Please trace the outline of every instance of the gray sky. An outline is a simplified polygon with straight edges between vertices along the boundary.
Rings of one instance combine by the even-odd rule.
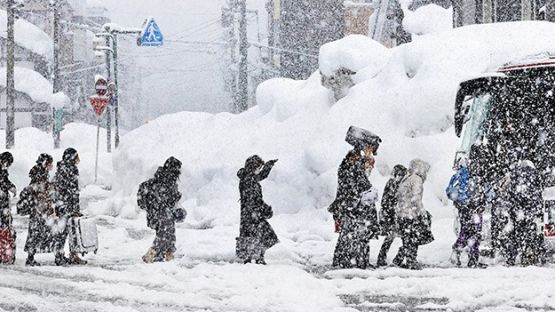
[[[138,47],[130,40],[120,48],[122,62],[134,61],[135,72],[122,72],[121,75],[142,75],[141,103],[133,103],[137,109],[149,111],[149,119],[161,114],[187,110],[218,112],[227,109],[228,95],[223,90],[220,67],[221,63],[213,52],[214,47],[208,50],[206,45],[189,45],[172,42],[174,40],[209,41],[221,41],[222,30],[219,22],[223,0],[200,1],[196,0],[101,0],[109,10],[113,22],[128,27],[140,27],[146,17],[153,16],[159,25],[167,41],[164,47]],[[125,92],[139,92],[136,90],[121,90]]]

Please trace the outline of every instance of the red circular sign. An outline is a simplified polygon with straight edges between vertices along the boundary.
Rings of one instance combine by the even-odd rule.
[[[106,80],[102,79],[98,79],[95,84],[95,90],[97,95],[99,96],[103,96],[107,94],[108,84]]]

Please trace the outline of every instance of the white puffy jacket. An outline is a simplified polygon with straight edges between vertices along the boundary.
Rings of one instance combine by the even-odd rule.
[[[423,195],[423,184],[426,179],[426,175],[430,169],[430,165],[424,161],[419,159],[415,159],[410,162],[408,176],[400,183],[397,194],[398,198],[398,202],[395,208],[397,218],[405,218],[414,219],[425,214],[425,210],[422,203]]]

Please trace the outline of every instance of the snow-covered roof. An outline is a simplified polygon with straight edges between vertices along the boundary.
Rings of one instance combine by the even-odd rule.
[[[49,81],[41,75],[33,70],[21,67],[15,67],[15,89],[20,92],[27,94],[34,101],[38,103],[46,103],[56,108],[61,108],[70,104],[70,99],[64,93],[60,92],[54,94],[52,93],[53,87]],[[0,77],[6,77],[6,67],[0,67]],[[0,87],[4,88],[6,85],[6,79],[0,79]]]
[[[522,69],[526,68],[549,67],[555,67],[555,57],[553,52],[545,52],[527,56],[519,59],[513,60],[505,65],[498,70],[502,72],[506,71]]]
[[[17,45],[29,50],[48,59],[51,59],[53,55],[53,43],[51,37],[38,27],[29,22],[19,18],[15,23],[15,41]],[[5,10],[0,10],[0,37],[5,38],[7,37],[7,14]]]

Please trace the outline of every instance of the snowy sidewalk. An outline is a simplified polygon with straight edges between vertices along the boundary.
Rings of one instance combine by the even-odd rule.
[[[155,233],[146,227],[143,219],[129,220],[104,216],[97,217],[100,245],[98,255],[86,255],[89,265],[56,268],[52,253],[36,257],[44,266],[32,268],[24,267],[25,255],[23,249],[26,233],[26,218],[17,216],[15,222],[18,233],[18,247],[17,260],[15,266],[0,266],[0,311],[447,311],[484,311],[555,310],[555,278],[553,267],[509,268],[497,266],[482,270],[453,268],[447,261],[453,237],[451,228],[452,220],[439,220],[434,223],[435,242],[422,248],[420,258],[422,262],[431,267],[420,271],[409,271],[397,268],[370,270],[331,270],[330,266],[335,240],[331,225],[319,219],[320,211],[312,215],[279,215],[272,219],[282,242],[267,253],[268,266],[246,265],[235,262],[234,245],[237,230],[236,226],[195,229],[188,222],[177,226],[178,256],[174,262],[147,265],[141,262],[141,257],[151,243]],[[374,261],[380,242],[373,241],[371,253]],[[389,253],[390,260],[400,244],[397,240]]]

